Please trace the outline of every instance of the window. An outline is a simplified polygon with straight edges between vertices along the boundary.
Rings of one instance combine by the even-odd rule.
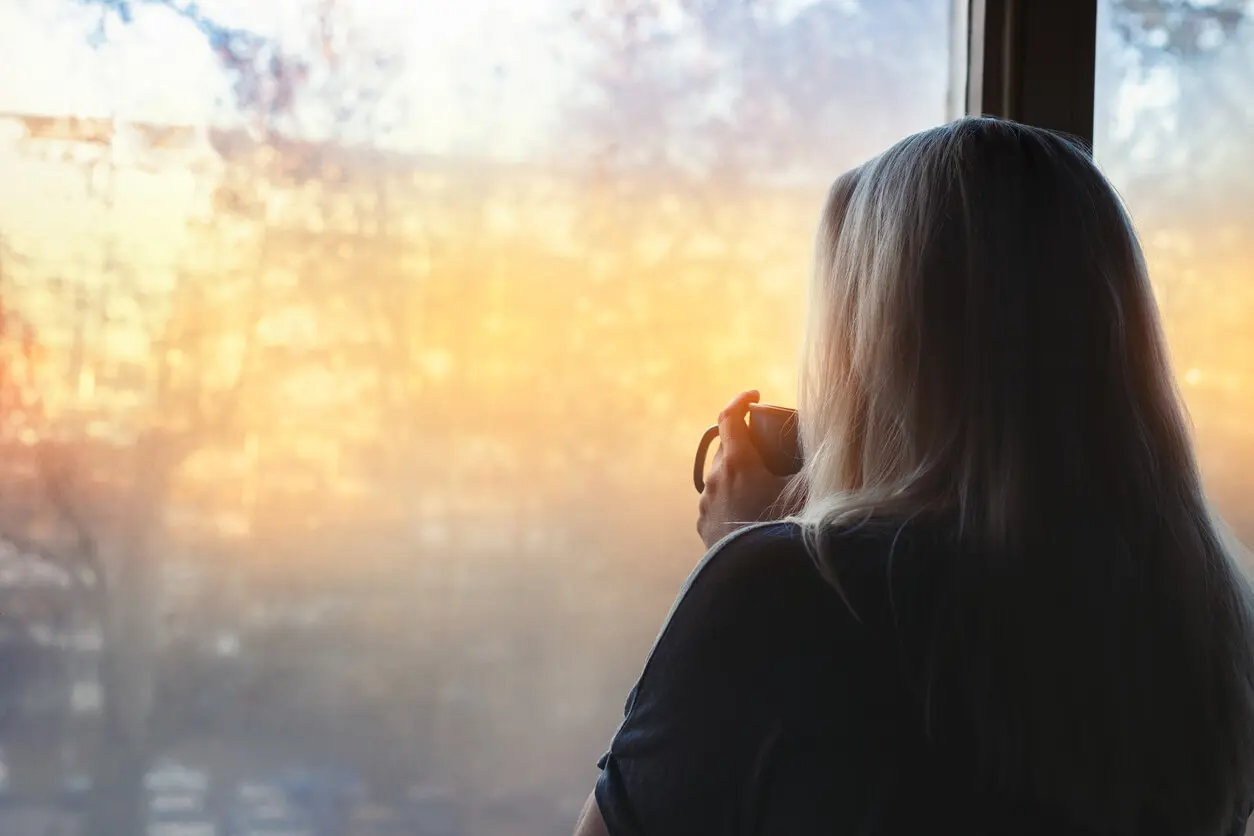
[[[1212,500],[1243,542],[1254,544],[1254,427],[1249,420],[1254,400],[1254,280],[1247,233],[1254,218],[1254,177],[1250,173],[1249,135],[1254,123],[1244,82],[1254,70],[1254,22],[1249,5],[1239,0],[1166,4],[1104,1],[1099,6],[1095,156],[1121,191],[1140,233],[1164,318],[1177,375],[1194,424],[1200,462]]]
[[[752,385],[788,404],[813,227],[829,179],[902,135],[952,117],[961,18],[946,0],[784,0],[734,3],[460,0],[456,3],[43,0],[0,9],[0,62],[19,83],[0,89],[0,265],[4,304],[0,570],[6,667],[0,713],[6,791],[39,801],[48,815],[108,836],[171,825],[187,832],[277,820],[285,833],[382,833],[549,834],[571,825],[634,677],[680,582],[700,555],[689,466],[697,437],[732,393]]]

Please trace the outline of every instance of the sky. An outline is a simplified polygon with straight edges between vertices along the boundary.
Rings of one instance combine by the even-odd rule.
[[[527,158],[543,147],[556,117],[578,81],[580,52],[566,15],[579,4],[567,0],[339,0],[352,26],[375,51],[400,55],[405,69],[397,89],[404,95],[401,129],[387,142],[406,149],[435,153],[463,153],[505,158]],[[230,97],[229,81],[210,52],[204,36],[168,9],[138,4],[133,25],[112,27],[105,45],[93,46],[89,38],[101,13],[74,0],[6,0],[0,4],[0,112],[119,116],[126,119],[200,125],[224,119]],[[307,30],[308,11],[320,0],[199,0],[206,14],[217,21],[285,41]],[[1143,107],[1161,107],[1174,91],[1170,79],[1160,77],[1123,88],[1119,101],[1104,103],[1117,134],[1125,130],[1133,113]],[[791,16],[814,0],[780,0],[779,14]]]
[[[517,159],[532,157],[545,145],[551,123],[575,74],[569,58],[570,33],[559,25],[569,0],[353,0],[345,4],[351,28],[372,48],[403,56],[404,75],[397,86],[406,99],[400,129],[388,141],[406,150]],[[122,120],[200,126],[233,121],[230,81],[195,27],[166,8],[137,6],[133,24],[112,26],[102,46],[91,42],[101,12],[69,0],[0,0],[0,113],[118,118]],[[0,229],[23,246],[49,250],[44,254],[71,272],[100,258],[99,231],[109,225],[84,197],[83,170],[42,160],[48,149],[22,147],[20,126],[0,119],[0,178],[7,186],[0,198]],[[151,176],[132,174],[124,192],[144,196],[121,214],[127,220],[111,233],[121,237],[121,246],[158,266],[174,262],[184,243],[186,219],[202,198],[187,172],[174,169]],[[308,31],[309,0],[200,0],[204,13],[220,23],[284,40]]]
[[[580,80],[583,51],[568,16],[577,0],[339,0],[349,27],[366,46],[351,51],[400,55],[404,75],[393,88],[404,100],[395,105],[399,128],[385,143],[409,151],[503,159],[547,160],[555,121]],[[0,0],[0,112],[92,116],[199,126],[233,121],[230,81],[200,31],[167,8],[137,3],[134,23],[111,27],[103,44],[93,45],[92,36],[102,12],[73,0]],[[76,201],[80,185],[68,181],[52,189],[49,170],[31,165],[28,153],[10,144],[17,126],[0,122],[0,173],[9,185],[10,200],[0,200],[0,220],[22,226],[41,221],[46,229],[64,232],[69,222],[64,203]],[[199,0],[205,14],[223,24],[256,32],[289,45],[309,31],[309,13],[319,0]],[[1105,105],[1120,130],[1138,106],[1159,106],[1168,84],[1159,78],[1123,89],[1122,101]],[[190,186],[181,180],[164,185],[163,192],[183,205],[192,199]],[[779,15],[792,16],[814,0],[780,0]],[[155,216],[172,217],[170,207],[153,202]],[[20,196],[42,191],[49,199],[31,203]]]
[[[573,79],[571,35],[560,25],[567,0],[420,0],[402,3],[395,0],[356,0],[347,6],[354,29],[380,51],[400,53],[405,67],[402,88],[407,99],[399,141],[406,147],[429,152],[476,151],[505,156],[526,156],[541,140]],[[200,33],[186,21],[160,7],[138,7],[133,25],[111,27],[106,44],[92,47],[89,39],[100,11],[81,7],[69,0],[10,0],[0,5],[0,112],[117,116],[134,120],[197,124],[220,120],[230,86]],[[300,30],[299,19],[310,0],[201,0],[205,13],[224,23],[283,39]]]

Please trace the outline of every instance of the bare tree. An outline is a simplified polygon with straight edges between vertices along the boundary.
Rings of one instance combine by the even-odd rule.
[[[240,131],[213,134],[222,172],[214,189],[215,225],[201,229],[196,268],[183,268],[171,284],[155,287],[145,281],[113,243],[106,242],[93,283],[75,282],[64,311],[76,335],[72,352],[57,359],[74,386],[92,390],[71,409],[61,409],[37,426],[14,429],[34,438],[42,476],[41,502],[7,503],[12,540],[51,515],[59,543],[31,540],[47,556],[83,570],[104,638],[100,672],[103,706],[91,823],[95,832],[112,836],[141,830],[141,786],[149,755],[149,723],[155,686],[155,659],[161,632],[159,602],[161,555],[172,546],[163,529],[173,490],[188,459],[211,449],[239,449],[257,400],[253,392],[320,362],[322,355],[295,357],[285,347],[260,343],[257,330],[265,320],[304,304],[299,295],[314,291],[312,279],[295,290],[274,279],[276,271],[301,272],[316,254],[298,253],[272,221],[272,188],[327,179],[325,162],[299,149],[303,120],[362,128],[371,104],[385,91],[391,69],[385,56],[337,51],[334,4],[322,3],[312,10],[306,50],[290,55],[264,37],[219,23],[203,14],[197,4],[163,0],[99,0],[101,27],[92,37],[105,37],[112,22],[129,23],[137,6],[162,8],[197,29],[234,80],[235,104],[253,138],[239,143]],[[98,150],[86,169],[87,181],[107,217],[113,209],[120,172],[113,153],[113,123],[24,118],[28,137],[77,142]],[[147,348],[141,364],[110,353],[118,331],[141,337]],[[137,126],[131,131],[154,147],[168,139],[162,126]],[[97,396],[104,389],[140,402],[138,407],[120,407]],[[206,239],[223,233],[238,243],[241,229],[250,245],[214,244]],[[205,264],[205,251],[231,254],[225,263]],[[310,89],[310,71],[321,72],[319,89]],[[5,416],[27,414],[10,403]],[[118,322],[116,311],[127,311],[128,322]]]

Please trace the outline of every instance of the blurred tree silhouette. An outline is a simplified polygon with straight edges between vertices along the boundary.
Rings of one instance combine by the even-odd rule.
[[[108,252],[95,290],[77,290],[77,309],[97,313],[100,324],[77,332],[88,341],[70,360],[73,377],[142,392],[142,408],[120,410],[112,400],[85,401],[76,413],[62,413],[56,422],[14,432],[36,433],[47,491],[27,496],[23,507],[9,501],[7,511],[27,528],[54,513],[72,536],[76,559],[99,558],[105,570],[96,579],[103,611],[104,650],[100,674],[104,703],[91,821],[94,832],[112,835],[141,830],[140,788],[147,761],[158,646],[163,630],[159,608],[162,569],[169,553],[187,550],[164,530],[175,496],[186,509],[188,488],[183,473],[191,461],[239,451],[257,411],[273,407],[255,393],[325,362],[317,347],[303,353],[260,336],[266,328],[309,306],[314,280],[292,289],[281,274],[302,271],[321,254],[296,251],[283,229],[269,226],[274,190],[336,179],[323,160],[283,140],[302,131],[305,118],[324,130],[352,118],[352,127],[383,131],[387,126],[367,113],[385,87],[389,70],[386,55],[353,55],[351,39],[340,53],[327,49],[331,28],[338,25],[333,4],[322,3],[311,18],[306,50],[291,55],[257,34],[221,25],[203,14],[195,2],[101,2],[101,36],[111,20],[130,24],[137,6],[162,7],[194,24],[234,81],[237,108],[255,137],[237,148],[222,147],[223,174],[214,191],[215,220],[199,232],[200,246],[219,255],[181,272],[170,287],[154,289],[138,279],[125,253]],[[122,327],[143,330],[149,349],[131,384],[117,378],[131,373],[111,355],[111,309],[137,310],[139,319]],[[104,211],[114,212],[116,168],[105,141]],[[30,417],[30,410],[10,409],[5,418]],[[323,298],[322,304],[333,308],[337,298]]]
[[[1250,13],[1249,4],[1244,0],[1115,0],[1112,12],[1113,29],[1122,39],[1139,50],[1149,62],[1167,59],[1192,60],[1215,51],[1234,38]]]

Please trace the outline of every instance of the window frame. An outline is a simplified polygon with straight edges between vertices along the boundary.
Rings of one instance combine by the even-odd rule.
[[[1091,152],[1093,146],[1098,0],[966,0],[967,28],[966,114],[994,116],[1059,131],[1079,139]]]

